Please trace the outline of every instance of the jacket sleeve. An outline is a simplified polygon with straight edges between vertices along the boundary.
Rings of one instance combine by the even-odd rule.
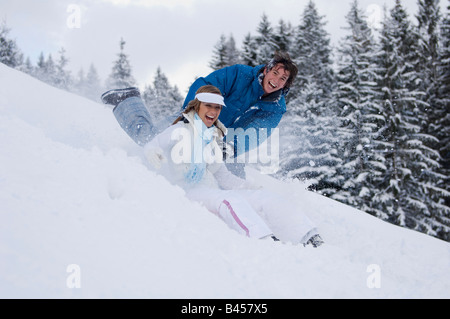
[[[201,86],[208,85],[213,85],[220,89],[224,97],[228,96],[232,90],[240,71],[240,65],[235,65],[227,67],[215,71],[205,77],[201,77],[194,81],[194,82],[190,87],[182,108],[185,108],[189,102],[195,98],[196,92]]]
[[[175,125],[171,126],[170,126],[160,133],[158,134],[143,147],[152,148],[161,148],[166,151],[169,150],[173,143],[171,139],[172,132],[173,132],[176,127]]]
[[[148,158],[151,153],[155,150],[159,152],[160,149],[163,153],[164,157],[167,161],[171,159],[171,151],[176,141],[173,140],[173,134],[176,129],[180,128],[179,124],[170,126],[162,132],[158,134],[144,146],[144,155]]]
[[[236,157],[257,147],[268,138],[269,138],[280,122],[283,115],[283,113],[273,112],[259,111],[250,118],[246,120],[236,122],[233,129],[229,129],[226,141],[232,141],[234,145],[234,153]]]

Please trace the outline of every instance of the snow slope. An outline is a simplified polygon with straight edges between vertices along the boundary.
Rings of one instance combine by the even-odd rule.
[[[110,109],[72,94],[48,86],[0,63],[0,298],[364,298],[450,298],[450,244],[420,233],[394,226],[337,202],[305,190],[305,185],[299,182],[281,182],[251,170],[247,172],[271,190],[289,195],[318,225],[326,244],[317,249],[264,240],[249,239],[239,235],[198,204],[186,199],[183,191],[149,169],[141,154],[141,149],[132,142],[118,126]]]

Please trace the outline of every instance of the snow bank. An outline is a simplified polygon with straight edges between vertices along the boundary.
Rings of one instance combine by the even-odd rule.
[[[49,86],[0,63],[0,298],[335,298],[450,298],[450,244],[420,233],[394,226],[337,202],[305,190],[305,185],[299,182],[282,182],[252,170],[248,173],[269,189],[287,195],[317,223],[326,244],[317,249],[270,241],[249,239],[239,235],[198,204],[187,200],[182,189],[172,185],[149,169],[142,157],[140,148],[133,143],[118,126],[109,108]]]

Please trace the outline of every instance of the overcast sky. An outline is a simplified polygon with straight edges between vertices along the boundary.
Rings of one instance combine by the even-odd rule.
[[[159,65],[172,84],[176,84],[183,94],[196,76],[204,76],[212,71],[207,65],[211,59],[213,48],[221,34],[233,35],[239,49],[245,35],[249,33],[254,34],[264,12],[275,27],[280,19],[297,26],[308,0],[0,0],[0,19],[5,19],[11,30],[10,36],[15,38],[21,50],[35,63],[41,51],[47,56],[50,52],[55,60],[60,48],[64,46],[69,62],[69,68],[75,76],[81,67],[86,71],[93,62],[103,82],[111,71],[112,64],[119,50],[119,43],[121,36],[126,40],[125,50],[131,62],[134,76],[141,86],[152,81]],[[345,33],[345,16],[349,11],[351,0],[314,0],[320,15],[325,16],[326,28],[335,44]],[[395,0],[359,0],[360,6],[373,22],[382,19],[384,3],[391,10]],[[417,0],[401,0],[414,24],[417,11]],[[441,13],[445,12],[446,1],[441,0]]]

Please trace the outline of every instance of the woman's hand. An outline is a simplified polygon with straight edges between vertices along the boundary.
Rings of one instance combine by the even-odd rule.
[[[147,159],[153,167],[157,170],[161,168],[162,164],[166,163],[168,161],[167,160],[164,155],[164,151],[161,148],[157,147],[152,147],[148,145],[147,144],[144,148],[144,154]]]

